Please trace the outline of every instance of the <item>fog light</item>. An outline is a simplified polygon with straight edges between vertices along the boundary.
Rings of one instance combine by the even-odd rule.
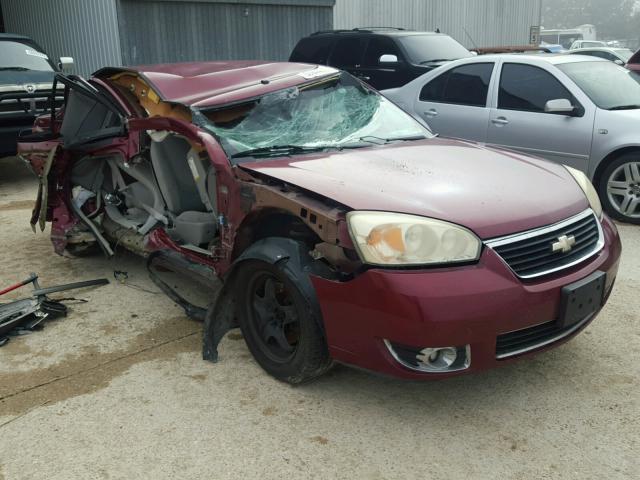
[[[418,363],[423,366],[441,370],[446,370],[453,364],[457,358],[457,349],[453,347],[435,348],[427,347],[422,350],[416,356]]]
[[[435,373],[442,373],[463,370],[469,368],[471,360],[470,346],[466,345],[457,347],[411,347],[393,343],[388,340],[383,340],[386,346],[393,358],[405,367],[415,371]]]

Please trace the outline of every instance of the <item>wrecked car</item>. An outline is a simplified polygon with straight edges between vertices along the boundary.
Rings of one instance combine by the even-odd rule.
[[[51,221],[51,238],[57,254],[87,255],[99,247],[108,256],[121,246],[146,257],[152,279],[192,317],[205,320],[203,357],[218,360],[218,343],[229,329],[240,327],[248,347],[258,363],[272,376],[293,384],[315,379],[337,362],[408,379],[434,379],[496,367],[565,342],[587,326],[605,304],[616,278],[621,247],[616,227],[603,212],[593,187],[581,172],[532,157],[432,135],[428,129],[358,79],[327,66],[260,62],[214,62],[101,69],[88,81],[76,76],[57,75],[65,90],[65,105],[38,119],[31,133],[22,137],[18,148],[41,180],[31,222],[34,229]]]

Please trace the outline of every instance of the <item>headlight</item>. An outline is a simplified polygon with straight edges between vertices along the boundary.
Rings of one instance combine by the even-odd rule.
[[[593,185],[588,178],[583,172],[568,166],[564,165],[567,170],[574,178],[585,194],[592,210],[596,213],[596,215],[600,220],[602,217],[603,209],[597,192]]]
[[[462,227],[443,221],[405,214],[365,211],[356,211],[347,213],[347,218],[350,234],[362,260],[366,263],[376,265],[422,265],[477,261],[481,250],[481,242],[472,232]]]

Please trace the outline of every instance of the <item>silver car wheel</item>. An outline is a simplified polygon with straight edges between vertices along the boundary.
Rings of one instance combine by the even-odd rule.
[[[618,212],[626,217],[633,218],[640,218],[640,162],[629,162],[621,165],[613,171],[607,182],[607,192],[608,198],[611,204]]]

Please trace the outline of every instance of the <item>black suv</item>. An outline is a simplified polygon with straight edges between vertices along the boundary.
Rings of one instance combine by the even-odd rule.
[[[472,56],[468,50],[451,37],[437,32],[422,32],[410,31],[398,28],[375,28],[344,30],[321,31],[299,40],[288,61],[328,65],[347,71],[365,81],[378,90],[400,87],[421,75],[449,61]]]
[[[68,70],[73,64],[73,60],[69,57],[61,57],[59,65],[54,65],[41,47],[28,37],[12,34],[0,34],[0,158],[8,155],[12,155],[16,153],[17,136],[20,130],[32,127],[35,117],[47,112],[51,97],[54,76],[59,67]],[[61,104],[63,99],[63,89],[56,100]]]

